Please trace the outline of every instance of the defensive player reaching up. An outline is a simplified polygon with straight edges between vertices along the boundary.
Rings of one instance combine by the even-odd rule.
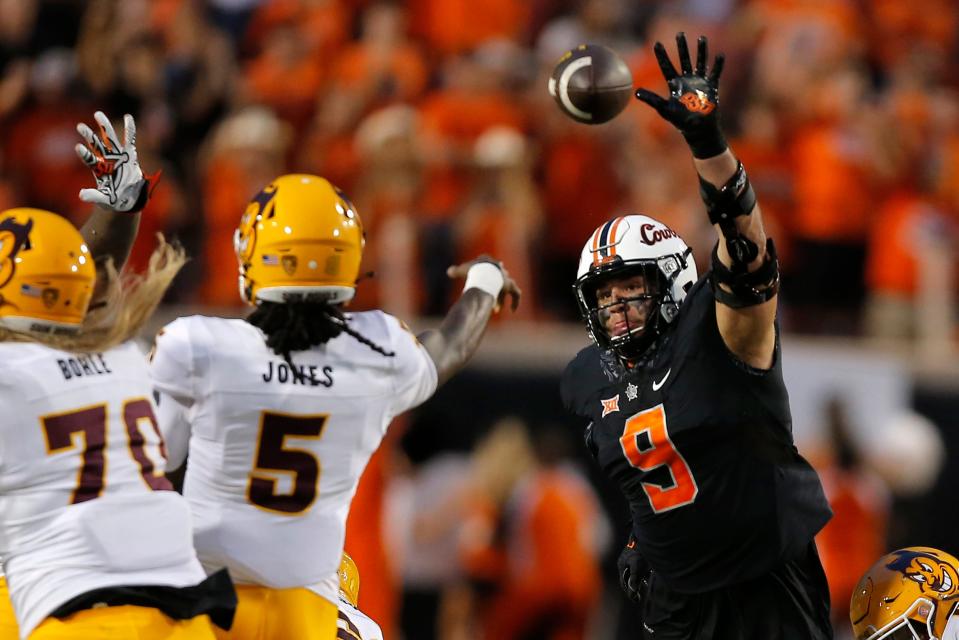
[[[481,259],[449,269],[450,277],[466,277],[466,288],[438,328],[414,336],[400,320],[380,311],[348,313],[343,308],[354,294],[365,237],[359,214],[345,195],[324,179],[313,175],[284,175],[254,196],[233,238],[240,267],[240,295],[256,308],[245,320],[195,316],[174,320],[157,337],[151,372],[160,396],[160,421],[173,467],[189,459],[183,487],[194,516],[194,543],[207,571],[227,567],[238,586],[239,603],[234,630],[220,636],[244,640],[265,639],[331,640],[337,635],[338,569],[343,549],[346,518],[360,477],[393,417],[425,401],[467,362],[479,344],[489,318],[508,294],[518,304],[519,290],[499,263]]]
[[[189,507],[165,479],[165,453],[157,424],[147,363],[134,339],[184,261],[182,254],[163,242],[152,257],[146,277],[121,280],[108,260],[96,276],[94,257],[116,257],[118,268],[125,259],[149,188],[136,158],[134,121],[128,116],[122,145],[106,117],[98,111],[99,136],[82,124],[78,127],[87,144],[77,146],[82,159],[94,170],[98,189],[80,192],[85,200],[99,204],[83,236],[66,220],[51,212],[21,207],[0,213],[0,400],[5,416],[0,429],[0,549],[20,637],[38,640],[87,640],[91,638],[213,639],[209,617],[228,628],[236,601],[229,576],[222,572],[207,579],[192,547]]]
[[[726,145],[717,120],[722,55],[707,73],[707,39],[701,36],[694,68],[683,33],[677,35],[681,71],[676,71],[660,42],[654,50],[670,90],[666,99],[641,88],[636,95],[681,131],[692,152],[707,213],[720,235],[706,277],[698,278],[691,251],[673,230],[645,214],[616,217],[595,230],[583,250],[574,291],[594,345],[582,350],[568,366],[561,382],[566,407],[589,423],[585,440],[604,472],[617,483],[630,504],[633,531],[619,562],[622,586],[640,605],[647,638],[662,640],[818,640],[832,637],[827,586],[813,539],[831,515],[817,475],[793,444],[787,393],[783,383],[776,311],[779,273],[773,242],[764,235],[760,210],[744,169]]]

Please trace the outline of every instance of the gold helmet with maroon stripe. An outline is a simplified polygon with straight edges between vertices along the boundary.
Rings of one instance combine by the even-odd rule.
[[[688,290],[697,280],[697,271],[691,250],[678,234],[661,222],[644,215],[628,215],[609,220],[593,232],[583,249],[575,282],[573,287],[581,315],[593,340],[601,349],[613,351],[622,358],[629,360],[640,357],[675,318]],[[644,286],[641,293],[602,306],[598,303],[597,292],[605,282],[642,275]],[[605,324],[612,310],[621,309],[629,305],[641,306],[643,321],[612,336]]]
[[[234,248],[239,262],[240,292],[243,300],[254,305],[263,300],[280,303],[301,300],[325,301],[334,304],[346,302],[353,298],[365,241],[363,226],[355,207],[341,191],[322,177],[305,174],[290,174],[278,177],[251,200],[234,235]]]

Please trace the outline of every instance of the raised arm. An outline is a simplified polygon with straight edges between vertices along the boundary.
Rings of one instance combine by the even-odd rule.
[[[696,64],[693,69],[685,34],[679,33],[676,38],[681,69],[677,72],[661,43],[655,43],[654,51],[669,88],[669,95],[666,99],[641,87],[635,97],[651,106],[682,133],[691,150],[699,177],[700,191],[710,219],[717,229],[720,239],[713,253],[710,278],[716,300],[716,313],[718,329],[727,347],[746,364],[759,369],[772,367],[775,347],[775,321],[779,276],[778,263],[773,242],[765,236],[760,209],[744,168],[729,149],[718,123],[719,81],[724,61],[721,53],[707,73],[708,52],[706,38],[701,36],[698,42]]]
[[[422,332],[417,337],[431,357],[437,369],[438,384],[442,385],[464,367],[478,347],[491,315],[499,310],[507,294],[511,299],[511,307],[514,311],[520,302],[521,291],[500,262],[484,258],[480,258],[466,263],[450,267],[447,272],[450,278],[467,278],[463,293],[449,311],[438,328]]]
[[[102,274],[107,261],[112,259],[114,267],[119,271],[128,259],[138,228],[141,211],[149,198],[152,182],[145,177],[139,164],[136,146],[136,129],[133,116],[124,115],[124,137],[121,143],[110,121],[103,112],[97,111],[94,116],[99,131],[98,135],[85,123],[77,124],[77,130],[86,144],[76,144],[77,155],[92,170],[97,187],[80,190],[80,200],[96,205],[94,211],[80,230],[97,264],[98,282],[103,282]],[[101,291],[99,287],[94,299]]]

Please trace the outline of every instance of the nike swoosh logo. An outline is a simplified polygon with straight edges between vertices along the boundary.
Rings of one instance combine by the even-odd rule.
[[[665,383],[671,372],[671,367],[659,382],[653,381],[652,386],[653,391],[658,391],[663,385]]]

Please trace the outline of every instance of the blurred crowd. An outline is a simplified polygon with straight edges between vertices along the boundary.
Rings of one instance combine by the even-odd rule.
[[[535,319],[575,319],[569,288],[582,245],[594,227],[613,215],[640,211],[666,220],[692,245],[703,270],[714,238],[699,201],[692,164],[681,139],[646,107],[636,102],[610,124],[593,127],[574,123],[559,112],[544,87],[557,57],[581,41],[609,45],[628,61],[636,85],[664,91],[650,45],[657,39],[672,47],[676,31],[709,35],[712,52],[725,51],[728,60],[722,86],[722,114],[729,139],[751,175],[784,264],[783,321],[793,331],[911,337],[924,327],[916,308],[944,297],[939,331],[951,334],[954,253],[959,206],[959,9],[953,0],[484,0],[148,0],[0,0],[0,207],[29,203],[81,220],[88,212],[75,195],[90,177],[73,153],[74,125],[100,109],[117,118],[126,111],[137,117],[142,165],[164,175],[145,218],[133,265],[142,264],[157,230],[180,238],[195,258],[174,292],[179,301],[221,306],[237,305],[231,234],[249,198],[274,176],[288,171],[325,175],[354,199],[370,232],[365,270],[376,274],[361,286],[358,306],[379,306],[405,317],[441,312],[451,296],[445,266],[485,251],[504,259],[529,297],[520,314]]]

